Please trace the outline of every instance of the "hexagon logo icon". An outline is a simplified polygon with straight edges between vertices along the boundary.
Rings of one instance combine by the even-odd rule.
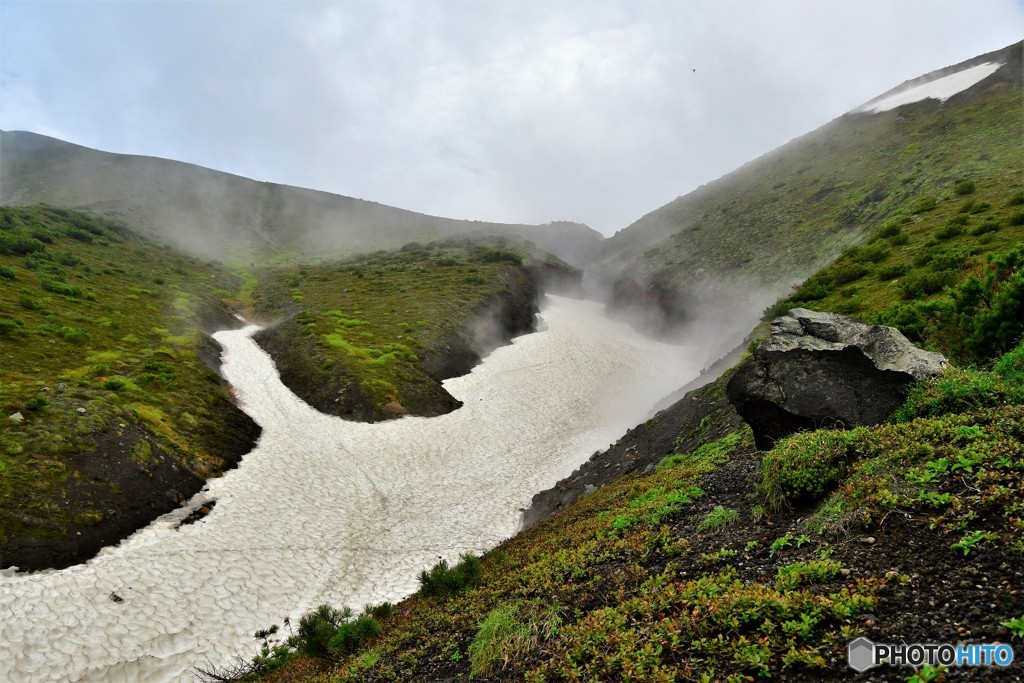
[[[849,643],[848,650],[848,663],[851,668],[858,672],[862,672],[867,670],[874,666],[874,643],[866,638],[860,637]]]

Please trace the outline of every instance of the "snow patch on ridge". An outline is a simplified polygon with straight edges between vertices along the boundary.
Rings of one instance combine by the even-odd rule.
[[[989,62],[958,71],[927,82],[911,85],[871,101],[854,110],[854,113],[879,113],[929,98],[944,101],[980,82],[1002,67],[1004,63]]]

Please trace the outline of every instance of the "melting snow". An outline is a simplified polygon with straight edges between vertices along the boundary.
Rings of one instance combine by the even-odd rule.
[[[1004,65],[1000,63],[988,62],[953,73],[928,82],[915,85],[888,95],[859,107],[855,112],[876,113],[890,110],[897,107],[930,98],[943,101],[981,81]]]
[[[254,651],[253,631],[301,614],[324,602],[354,606],[401,599],[416,589],[418,572],[442,558],[455,561],[461,552],[485,550],[513,534],[534,493],[555,483],[588,457],[644,418],[657,400],[695,376],[691,349],[652,342],[623,324],[604,319],[597,304],[553,297],[541,316],[545,329],[497,350],[468,375],[444,383],[466,405],[449,415],[369,424],[348,422],[313,411],[282,385],[271,359],[249,338],[256,327],[216,334],[226,350],[223,370],[244,408],[265,430],[258,445],[235,470],[214,481],[186,507],[161,519],[85,564],[58,571],[30,574],[0,573],[0,680],[166,681],[187,679],[193,665],[222,665]],[[210,516],[176,530],[179,519],[212,497],[218,501]]]

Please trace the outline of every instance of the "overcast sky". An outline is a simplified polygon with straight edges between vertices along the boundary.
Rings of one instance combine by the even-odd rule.
[[[0,0],[0,129],[34,131],[103,150],[168,157],[264,180],[320,189],[437,215],[507,222],[581,221],[609,235],[674,198],[824,123],[909,78],[1007,45],[1024,37],[1024,0],[684,0],[341,0],[333,2],[180,1],[62,2]]]

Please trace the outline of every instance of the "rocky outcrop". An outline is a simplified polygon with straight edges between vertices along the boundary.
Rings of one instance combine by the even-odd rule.
[[[421,366],[436,378],[442,380],[467,374],[489,352],[507,343],[516,336],[533,331],[538,307],[537,303],[545,280],[539,271],[515,268],[505,274],[505,290],[495,294],[476,310],[471,318],[464,321],[459,329],[441,343],[427,350],[421,358]]]
[[[727,386],[728,398],[753,430],[757,447],[763,450],[770,449],[777,440],[798,430],[878,424],[903,403],[912,384],[939,373],[947,365],[943,355],[918,349],[894,328],[867,324],[839,315],[796,308],[773,321],[771,335],[735,373]]]

